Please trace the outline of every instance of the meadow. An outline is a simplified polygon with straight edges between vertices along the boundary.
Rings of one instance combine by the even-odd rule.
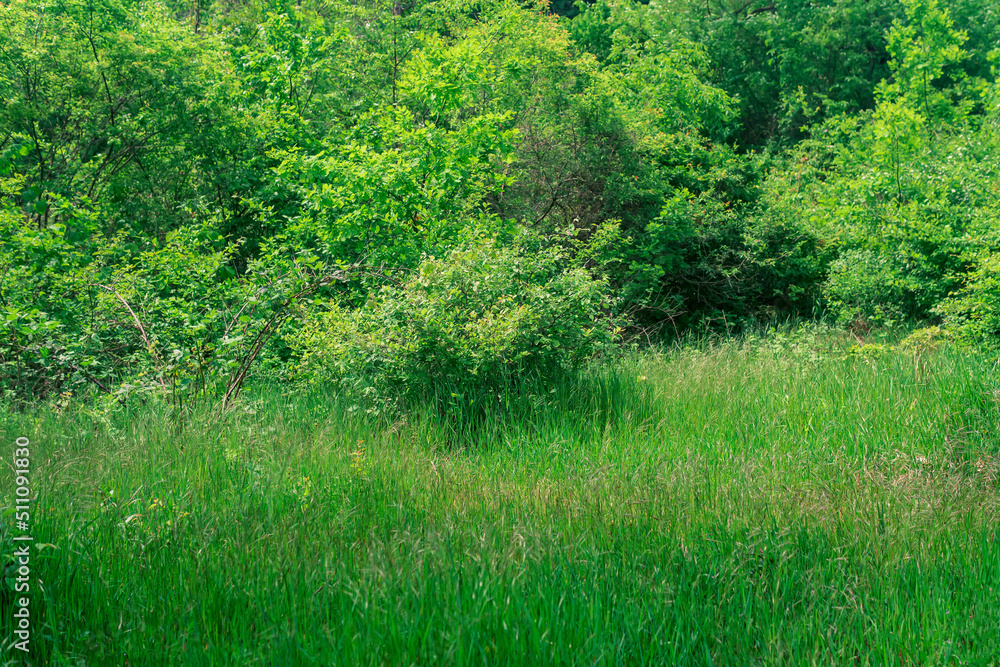
[[[379,409],[328,389],[254,385],[233,408],[221,412],[209,401],[180,409],[158,400],[81,405],[66,403],[0,413],[0,439],[11,447],[19,435],[33,442],[32,650],[30,664],[71,665],[659,664],[674,665],[1000,665],[1000,383],[989,359],[945,344],[863,346],[843,332],[814,328],[732,340],[705,341],[598,363],[554,385],[525,384],[487,407]],[[20,664],[7,616],[2,623],[4,664]],[[5,528],[9,528],[14,479],[0,475]],[[1,549],[12,552],[9,529]]]

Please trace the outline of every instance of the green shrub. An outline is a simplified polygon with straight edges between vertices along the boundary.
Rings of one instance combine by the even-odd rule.
[[[0,398],[24,403],[58,394],[78,394],[97,390],[122,397],[135,391],[153,390],[179,399],[223,391],[228,399],[238,391],[265,347],[289,316],[300,298],[344,273],[294,261],[266,266],[256,262],[241,275],[231,265],[240,244],[225,239],[211,223],[193,224],[167,233],[164,240],[136,238],[122,232],[107,240],[97,233],[75,247],[69,237],[79,233],[85,211],[73,211],[65,223],[39,228],[25,224],[15,211],[0,208],[0,306]]]
[[[971,272],[963,289],[955,292],[939,304],[936,310],[945,317],[946,326],[957,334],[960,340],[994,349],[1000,348],[1000,254],[992,253],[986,256],[975,270]]]
[[[427,257],[405,283],[386,286],[372,295],[363,307],[351,311],[334,305],[324,312],[310,314],[290,342],[300,354],[302,375],[314,381],[336,380],[386,398],[444,397],[447,401],[461,397],[475,397],[502,391],[528,378],[546,379],[578,368],[587,360],[610,349],[619,331],[610,313],[613,304],[607,293],[607,283],[578,268],[566,268],[562,251],[551,247],[502,247],[490,239],[456,249],[443,258]]]
[[[844,251],[840,257],[832,262],[828,279],[824,287],[824,292],[831,308],[840,323],[848,323],[860,318],[873,322],[890,326],[905,316],[903,306],[911,289],[890,258],[867,249],[852,249]]]

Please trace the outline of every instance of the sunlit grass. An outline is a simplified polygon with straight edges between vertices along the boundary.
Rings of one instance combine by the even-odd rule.
[[[5,442],[26,434],[35,444],[35,541],[56,546],[36,553],[33,568],[45,591],[32,596],[37,664],[152,664],[918,664],[989,664],[1000,657],[1000,446],[996,371],[984,360],[951,348],[880,352],[876,347],[850,351],[851,341],[836,333],[808,330],[796,334],[646,353],[544,389],[526,387],[494,405],[380,412],[322,390],[284,394],[263,389],[223,415],[206,408],[179,415],[162,405],[6,414],[2,425]],[[6,474],[0,487],[9,505],[14,481]]]

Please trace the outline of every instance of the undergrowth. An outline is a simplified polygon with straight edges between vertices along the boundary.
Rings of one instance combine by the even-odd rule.
[[[616,366],[600,364],[548,386],[526,384],[486,406],[379,406],[317,388],[307,392],[257,386],[226,412],[205,404],[180,411],[165,404],[66,405],[2,415],[3,442],[26,435],[33,445],[32,664],[725,664],[989,665],[1000,656],[1000,439],[996,370],[987,360],[939,341],[918,348],[897,340],[865,343],[832,329],[812,328],[635,354]],[[6,664],[15,664],[8,603],[4,598],[3,640]],[[0,487],[6,506],[13,505],[13,475],[4,475]],[[4,553],[10,554],[9,516],[5,514]]]

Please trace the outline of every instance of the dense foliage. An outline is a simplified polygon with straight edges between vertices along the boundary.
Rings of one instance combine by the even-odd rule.
[[[14,593],[30,595],[31,664],[879,664],[994,664],[1000,653],[1000,391],[997,375],[1000,341],[1000,10],[995,0],[17,0],[0,2],[0,438],[16,445],[13,473],[0,479],[0,628],[14,638]]]
[[[613,306],[606,297],[603,282],[592,278],[581,268],[563,268],[559,251],[521,240],[518,246],[504,248],[491,241],[453,250],[442,258],[427,257],[404,284],[383,286],[360,308],[349,310],[336,307],[326,312],[308,316],[301,330],[292,336],[307,377],[343,380],[387,398],[401,390],[427,398],[444,399],[445,404],[497,401],[507,389],[531,376],[547,377],[578,369],[585,360],[610,349],[617,331],[594,325]],[[445,396],[436,395],[446,386]]]
[[[249,376],[350,378],[418,391],[466,375],[502,385],[512,372],[561,373],[604,349],[626,319],[625,335],[652,340],[699,328],[737,328],[772,317],[829,315],[862,331],[874,325],[945,324],[971,343],[995,346],[1000,329],[998,205],[1000,96],[996,78],[999,11],[987,0],[780,1],[674,0],[544,6],[497,0],[166,2],[147,0],[71,0],[55,4],[27,0],[0,7],[0,388],[8,401],[91,391],[126,397],[137,391],[167,391],[177,401],[200,393],[231,400]]]

